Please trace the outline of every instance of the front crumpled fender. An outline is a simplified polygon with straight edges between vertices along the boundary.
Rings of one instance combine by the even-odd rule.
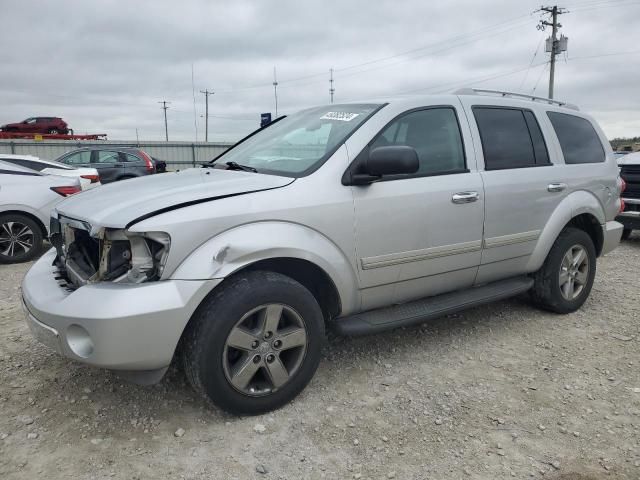
[[[258,261],[277,258],[294,258],[309,261],[323,270],[333,282],[339,293],[343,315],[356,310],[359,306],[358,284],[354,268],[345,253],[334,243],[318,231],[299,224],[276,221],[266,221],[242,225],[223,232],[204,243],[188,256],[171,275],[171,279],[190,280],[219,279],[224,278]]]

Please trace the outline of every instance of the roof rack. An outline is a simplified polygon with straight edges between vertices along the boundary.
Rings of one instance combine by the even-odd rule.
[[[511,97],[524,99],[532,101],[539,101],[550,104],[575,110],[580,110],[576,105],[569,103],[542,97],[513,92],[504,91],[488,89],[470,88],[462,88],[455,91],[454,94],[459,95],[474,95],[489,94],[498,95],[504,97]]]

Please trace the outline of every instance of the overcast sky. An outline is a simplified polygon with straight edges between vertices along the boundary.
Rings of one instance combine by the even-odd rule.
[[[170,140],[195,140],[204,138],[204,88],[216,91],[210,98],[209,140],[233,140],[258,127],[260,112],[274,112],[273,67],[277,67],[279,113],[289,113],[301,108],[329,102],[329,69],[334,68],[335,102],[406,93],[441,93],[465,86],[479,86],[547,95],[548,65],[543,40],[551,31],[537,31],[539,0],[460,0],[456,1],[390,0],[328,0],[140,1],[76,1],[40,2],[0,0],[2,27],[0,31],[0,125],[38,115],[62,116],[77,133],[107,133],[110,139],[135,139],[137,129],[141,140],[164,140],[164,123],[159,100],[171,101],[168,118]],[[640,135],[640,0],[567,0],[568,13],[561,16],[562,31],[569,39],[569,52],[558,57],[555,97],[575,103],[596,117],[609,137]],[[192,65],[194,74],[196,116],[192,86]]]

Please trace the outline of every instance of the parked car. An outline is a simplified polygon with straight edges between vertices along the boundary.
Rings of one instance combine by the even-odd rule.
[[[41,159],[37,157],[29,155],[0,154],[0,160],[47,174],[71,177],[75,177],[79,179],[82,190],[86,190],[100,185],[100,178],[98,172],[95,168],[88,168],[82,167],[76,168],[68,166],[58,162]]]
[[[623,226],[614,220],[620,209],[621,182],[608,140],[593,118],[562,102],[521,100],[514,94],[466,89],[455,95],[410,97],[311,108],[272,123],[244,139],[204,168],[157,175],[144,181],[105,186],[66,200],[52,212],[52,249],[27,272],[22,287],[28,323],[37,338],[70,359],[114,370],[132,380],[149,383],[161,378],[177,352],[193,388],[222,408],[235,413],[254,414],[274,409],[293,399],[309,382],[318,365],[326,327],[346,335],[368,334],[410,325],[473,306],[528,292],[536,305],[560,314],[576,311],[587,300],[596,272],[596,259],[618,246]]]
[[[43,250],[43,240],[48,237],[49,219],[52,208],[64,198],[81,191],[78,178],[73,178],[43,174],[24,167],[19,166],[0,160],[0,263],[16,263],[23,262],[33,259]]]
[[[155,173],[155,169],[153,160],[149,154],[142,150],[135,148],[101,147],[90,147],[88,148],[82,148],[68,152],[55,159],[56,162],[75,167],[92,167],[97,169],[99,173],[100,179],[103,184],[147,175]]]
[[[640,229],[640,152],[626,154],[617,158],[617,162],[620,169],[620,174],[622,178],[626,183],[626,187],[623,194],[624,209],[616,219],[619,222],[625,227],[622,235],[622,239],[628,239],[633,230]]]
[[[72,130],[68,128],[68,124],[61,118],[57,117],[31,117],[21,122],[7,124],[0,126],[0,131],[11,132],[45,134],[72,134]]]

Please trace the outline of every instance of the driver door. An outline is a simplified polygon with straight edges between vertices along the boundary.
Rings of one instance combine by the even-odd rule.
[[[418,172],[410,175],[393,175],[366,186],[351,186],[354,200],[356,252],[362,297],[362,308],[366,310],[393,303],[398,303],[472,286],[482,257],[481,253],[484,213],[484,197],[481,177],[476,168],[472,147],[465,150],[464,145],[471,145],[470,132],[460,105],[450,105],[411,110],[400,115],[386,126],[359,155],[366,155],[374,148],[387,145],[404,145],[412,147],[417,151],[420,165]]]

